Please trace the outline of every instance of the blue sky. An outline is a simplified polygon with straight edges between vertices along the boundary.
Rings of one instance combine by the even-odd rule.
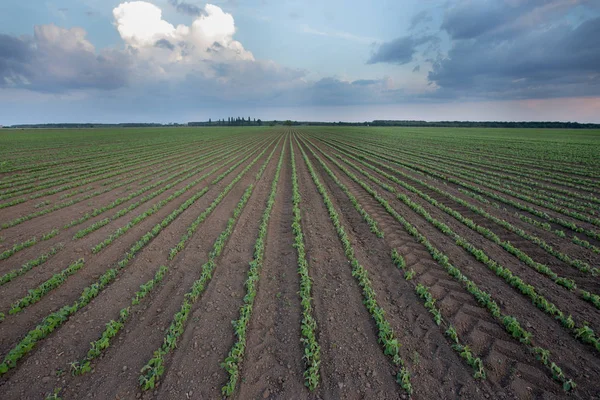
[[[93,0],[31,1],[3,0],[0,15],[0,124],[40,122],[127,122],[136,121],[181,122],[251,115],[264,119],[329,120],[415,119],[436,120],[551,120],[600,122],[600,5],[598,1],[557,0],[353,1],[331,0],[215,0],[209,3],[192,0],[119,1]]]

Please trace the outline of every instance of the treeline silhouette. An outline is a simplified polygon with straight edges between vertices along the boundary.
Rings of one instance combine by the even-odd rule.
[[[194,127],[211,126],[272,126],[277,125],[300,126],[366,126],[389,127],[445,127],[484,128],[528,128],[561,129],[600,129],[600,124],[571,122],[546,121],[542,122],[530,122],[524,121],[518,122],[496,121],[434,121],[408,120],[376,120],[369,122],[346,122],[294,121],[290,120],[280,121],[276,120],[264,121],[256,118],[230,117],[231,118],[196,122],[163,124],[159,123],[120,123],[114,124],[92,123],[59,123],[37,124],[22,124],[7,126],[3,128],[41,128],[52,129],[75,128],[132,128],[155,127],[179,127],[190,126]]]

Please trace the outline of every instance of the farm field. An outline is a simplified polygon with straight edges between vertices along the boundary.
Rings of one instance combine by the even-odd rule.
[[[277,127],[56,130],[0,130],[0,397],[4,399],[148,399],[281,398],[310,399],[595,398],[600,397],[600,131],[579,130],[333,127]]]

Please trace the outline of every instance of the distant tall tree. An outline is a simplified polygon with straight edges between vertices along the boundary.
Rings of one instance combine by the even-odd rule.
[[[210,117],[209,120],[209,124],[213,123],[212,122]]]

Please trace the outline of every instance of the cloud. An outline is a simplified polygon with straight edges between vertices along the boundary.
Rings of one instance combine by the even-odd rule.
[[[193,16],[198,16],[202,14],[202,9],[197,5],[181,1],[175,0],[168,0],[169,4],[176,8],[177,11],[183,14]]]
[[[433,19],[431,15],[427,10],[424,10],[414,15],[411,19],[411,23],[409,29],[411,31],[415,29],[418,25],[423,24],[427,22],[431,22]]]
[[[86,38],[86,32],[80,28],[65,29],[52,24],[34,27],[34,37],[25,36],[19,38],[0,34],[0,87],[25,87],[32,90],[49,91],[59,91],[73,89],[95,88],[108,90],[123,86],[126,82],[127,56],[121,53],[110,51],[96,52],[95,48]]]
[[[538,26],[525,30],[516,29],[514,24],[509,22],[511,30],[506,30],[503,22],[491,22],[495,33],[487,29],[471,27],[460,31],[450,30],[451,34],[455,39],[447,55],[434,63],[433,69],[429,74],[429,80],[440,88],[439,95],[454,97],[514,98],[531,98],[600,95],[600,43],[597,39],[600,35],[600,17],[588,19],[576,27],[564,22]],[[497,18],[492,21],[504,21],[504,18]],[[502,26],[503,30],[497,30]]]
[[[340,31],[324,31],[312,28],[311,26],[302,23],[301,28],[303,33],[321,36],[337,38],[368,44],[378,41],[376,39],[368,37],[359,36],[348,32]]]
[[[175,49],[175,45],[173,45],[169,40],[162,38],[164,39],[161,39],[157,40],[154,46],[160,48],[171,50],[171,51]]]
[[[564,19],[568,11],[577,6],[594,7],[591,1],[583,0],[515,0],[507,1],[485,0],[460,0],[453,6],[447,9],[440,29],[447,31],[452,39],[458,40],[465,39],[473,39],[484,35],[504,38],[522,33],[534,29],[542,29],[552,27],[556,24],[557,20]]]
[[[233,38],[236,30],[234,20],[231,14],[225,12],[217,6],[206,4],[200,16],[194,19],[190,26],[182,25],[174,26],[162,18],[162,10],[153,4],[142,1],[122,3],[113,10],[116,27],[122,39],[132,53],[139,59],[147,62],[149,68],[159,72],[165,76],[169,74],[169,70],[173,67],[180,73],[186,68],[207,72],[207,62],[233,62],[241,60],[254,60],[252,53],[244,49],[243,45]]]
[[[436,38],[432,36],[423,36],[419,37],[415,36],[403,36],[392,41],[381,44],[377,50],[373,53],[367,62],[368,64],[383,63],[406,64],[412,61],[417,51],[419,46],[436,40]]]

